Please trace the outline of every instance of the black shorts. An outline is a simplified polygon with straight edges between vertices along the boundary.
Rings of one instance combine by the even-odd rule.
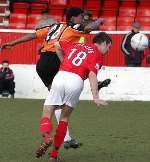
[[[36,70],[43,83],[44,83],[46,87],[50,87],[48,86],[51,85],[52,81],[59,69],[60,63],[60,61],[58,57],[55,52],[44,52],[46,53],[41,53],[40,58],[37,63],[36,66]]]

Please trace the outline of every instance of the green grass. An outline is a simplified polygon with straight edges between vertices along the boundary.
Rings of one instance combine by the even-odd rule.
[[[150,162],[150,102],[112,102],[104,109],[98,108],[90,102],[86,101],[82,101],[79,106],[75,111],[72,116],[70,122],[70,131],[73,137],[75,137],[82,142],[83,142],[83,146],[79,149],[75,150],[66,150],[62,147],[59,153],[62,155],[66,162]],[[36,147],[40,142],[40,135],[38,131],[39,121],[41,115],[42,109],[43,100],[29,100],[17,99],[13,100],[5,99],[0,99],[0,162],[47,162],[47,155],[43,158],[39,160],[35,158],[34,154]]]

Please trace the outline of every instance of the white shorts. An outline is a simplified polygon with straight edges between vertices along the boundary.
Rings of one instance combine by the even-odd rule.
[[[76,74],[69,72],[63,71],[59,71],[54,78],[52,84],[50,91],[47,97],[46,98],[44,105],[63,105],[65,104],[71,107],[75,108],[77,105],[79,101],[79,98],[83,88],[84,82],[81,77]]]

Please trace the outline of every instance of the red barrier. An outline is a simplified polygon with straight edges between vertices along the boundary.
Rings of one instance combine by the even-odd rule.
[[[11,64],[35,64],[39,56],[38,53],[38,49],[40,48],[41,44],[41,40],[34,40],[32,41],[31,41],[17,45],[11,49],[8,49],[1,52],[0,57],[0,63],[3,59],[7,59],[9,60]],[[108,55],[104,57],[104,65],[113,66],[124,66],[124,56],[121,50],[121,45],[122,39],[124,34],[112,34],[113,45]],[[3,42],[9,42],[26,34],[18,33],[9,33],[3,32],[5,33],[0,33],[1,44],[5,43]],[[150,66],[150,65],[146,64],[146,59],[144,59],[143,62],[142,66]],[[149,52],[148,48],[145,52],[147,55]],[[90,41],[92,36],[92,35],[90,35],[89,38]]]

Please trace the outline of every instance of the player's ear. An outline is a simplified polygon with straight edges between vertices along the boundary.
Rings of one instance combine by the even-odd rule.
[[[75,16],[72,16],[70,20],[70,22],[74,22]]]

